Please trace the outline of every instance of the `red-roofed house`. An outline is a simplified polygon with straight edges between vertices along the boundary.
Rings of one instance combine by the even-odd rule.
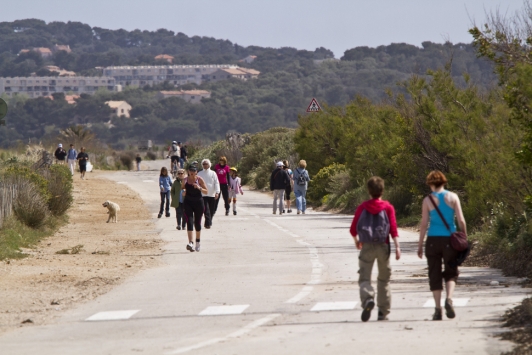
[[[252,63],[257,57],[258,56],[250,55],[238,61],[240,62],[244,62],[248,64]]]
[[[174,58],[173,56],[164,54],[160,54],[160,55],[155,56],[155,60],[165,61],[169,63],[172,63]]]
[[[242,79],[240,80],[256,79],[260,73],[259,71],[253,69],[247,68],[242,68],[234,68],[220,69],[207,76],[207,81],[215,81],[224,80],[232,78]]]
[[[52,56],[53,55],[52,51],[48,48],[42,47],[38,47],[40,48],[33,48],[33,52],[34,51],[40,54],[42,58],[48,58]]]

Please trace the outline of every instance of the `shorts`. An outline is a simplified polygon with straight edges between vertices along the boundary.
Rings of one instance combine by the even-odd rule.
[[[238,196],[237,191],[233,190],[230,190],[229,193],[229,200],[233,199],[234,200],[236,201],[237,196],[237,194]]]
[[[79,166],[80,172],[86,172],[87,168],[87,165],[85,164],[80,164]]]
[[[179,163],[179,158],[180,160],[179,156],[171,156],[171,163],[173,164],[175,162]]]
[[[286,202],[287,201],[291,200],[291,197],[290,197],[292,190],[291,186],[290,186],[285,189],[285,194],[284,198]]]

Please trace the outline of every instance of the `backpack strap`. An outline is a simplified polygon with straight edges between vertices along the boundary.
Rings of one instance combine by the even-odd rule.
[[[433,198],[432,194],[429,194],[428,196],[434,207],[444,224],[448,230],[450,233],[451,231],[449,225],[445,219],[439,208]]]

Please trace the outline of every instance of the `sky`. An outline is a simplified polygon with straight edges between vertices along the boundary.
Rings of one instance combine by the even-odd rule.
[[[31,18],[41,19],[47,22],[56,21],[79,21],[94,27],[131,30],[138,29],[151,31],[164,28],[191,36],[197,35],[229,40],[242,46],[255,45],[265,47],[291,47],[310,50],[322,47],[332,50],[337,58],[341,57],[345,50],[359,46],[376,46],[402,42],[419,46],[424,41],[442,43],[448,40],[454,43],[462,42],[469,43],[472,39],[468,32],[473,23],[482,24],[486,17],[486,12],[498,10],[511,16],[523,6],[523,0],[185,0],[0,0],[0,22]]]

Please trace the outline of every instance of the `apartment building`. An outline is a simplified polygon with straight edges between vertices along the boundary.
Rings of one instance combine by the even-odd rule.
[[[116,80],[116,83],[125,86],[141,87],[147,85],[153,85],[168,82],[176,86],[191,83],[200,84],[208,79],[211,74],[221,69],[234,69],[239,68],[235,65],[163,65],[159,66],[113,66],[104,68],[103,73],[105,76],[112,77]]]
[[[87,77],[75,76],[73,77],[24,77],[0,78],[0,94],[4,93],[10,97],[20,94],[24,94],[31,98],[46,96],[56,93],[92,94],[101,89],[105,89],[111,91],[121,91],[121,86],[116,84],[115,79],[111,77]]]
[[[242,68],[238,67],[236,68],[220,69],[216,71],[209,75],[206,75],[204,78],[205,81],[216,81],[229,79],[236,78],[241,80],[256,79],[260,73],[259,71],[253,69],[247,68]]]

